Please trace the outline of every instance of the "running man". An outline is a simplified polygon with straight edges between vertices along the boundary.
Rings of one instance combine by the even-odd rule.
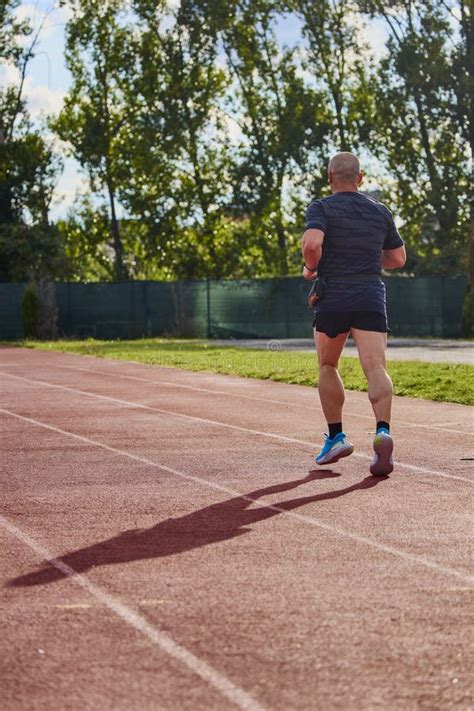
[[[322,451],[314,458],[319,465],[327,465],[351,454],[355,448],[348,441],[342,427],[342,413],[345,396],[343,384],[338,371],[338,361],[350,331],[355,342],[363,370],[368,382],[368,396],[375,414],[376,433],[373,445],[374,458],[370,468],[371,475],[387,475],[393,471],[393,441],[390,435],[390,423],[393,386],[386,369],[385,355],[388,329],[385,293],[385,287],[381,279],[381,270],[402,267],[406,260],[405,248],[389,209],[357,191],[363,179],[358,158],[350,152],[341,152],[332,157],[328,167],[328,180],[333,195],[322,199],[312,201],[307,210],[305,231],[302,240],[302,250],[304,262],[303,277],[308,280],[318,279],[317,298],[315,305],[314,334],[319,364],[319,394],[323,411],[328,424],[328,432]]]

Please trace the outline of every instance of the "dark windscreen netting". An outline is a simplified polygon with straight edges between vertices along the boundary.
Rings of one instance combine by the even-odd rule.
[[[174,316],[173,329],[168,333],[188,337],[195,337],[206,338],[208,334],[209,315],[208,302],[209,284],[204,281],[183,281],[185,280],[166,284],[173,298],[173,312]]]
[[[464,294],[467,282],[466,277],[440,277],[390,277],[384,278],[387,292],[387,305],[390,327],[393,335],[406,336],[421,336],[456,337],[461,336],[462,320],[462,309]]]
[[[146,312],[144,308],[143,290],[135,287],[139,286],[131,282],[123,283],[56,284],[56,296],[59,309],[58,330],[60,334],[82,338],[89,337],[108,339],[109,338],[129,338],[138,337],[146,333]]]
[[[55,283],[53,289],[58,315],[58,334],[63,337],[123,339],[157,336],[172,336],[206,338],[309,338],[312,334],[312,313],[305,302],[310,285],[300,277],[270,279],[203,281],[97,283]],[[461,333],[463,298],[467,281],[465,277],[412,277],[390,276],[385,278],[390,326],[394,336],[418,336],[459,337]],[[22,337],[21,314],[21,300],[24,284],[0,284],[0,338],[13,339]]]
[[[134,338],[158,335],[175,335],[207,337],[207,311],[206,282],[181,282],[139,282],[72,284],[56,284],[57,301],[60,306],[58,329],[61,334],[79,338],[92,337],[101,339],[120,338]]]
[[[0,339],[9,340],[17,339],[22,337],[21,308],[21,304],[22,296],[25,285],[13,283],[0,283]]]
[[[238,280],[215,282],[210,282],[210,330],[212,337],[257,338],[286,338],[311,336],[311,313],[306,305],[306,294],[309,288],[301,279],[280,279],[250,280]]]
[[[443,337],[459,337],[462,330],[462,317],[464,301],[467,285],[467,278],[444,277],[440,279],[439,286],[443,308],[443,324],[442,322]]]

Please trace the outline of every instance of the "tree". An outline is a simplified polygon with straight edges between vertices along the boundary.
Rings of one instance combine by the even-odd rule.
[[[450,49],[455,37],[443,3],[431,1],[404,0],[400,2],[371,2],[362,4],[365,10],[384,19],[389,32],[388,51],[377,70],[375,89],[376,112],[372,116],[373,128],[369,141],[372,151],[396,179],[390,191],[398,213],[405,221],[404,231],[411,248],[411,268],[418,273],[453,273],[466,267],[465,259],[467,236],[469,171],[466,140],[467,132],[454,123],[454,113],[464,117],[465,111],[458,108],[456,83],[452,79],[458,48]]]
[[[74,82],[56,127],[88,174],[93,199],[60,225],[78,279],[81,255],[87,260],[87,274],[119,279],[143,276],[210,278],[297,273],[301,264],[298,246],[304,205],[310,193],[322,191],[330,152],[348,148],[375,159],[384,195],[404,222],[403,233],[410,246],[410,269],[418,273],[451,273],[465,268],[469,196],[467,147],[472,141],[472,102],[468,91],[472,86],[472,29],[468,3],[463,0],[232,0],[182,0],[178,3],[161,0],[71,0],[75,15],[68,25],[67,59]],[[384,19],[389,36],[385,54],[377,63],[361,39],[360,26],[372,16]],[[290,13],[301,22],[301,46],[282,47],[276,26]]]
[[[128,279],[129,270],[121,236],[118,212],[118,194],[126,142],[128,137],[127,124],[129,117],[127,100],[128,92],[128,73],[134,62],[134,42],[128,27],[122,21],[123,0],[70,0],[74,15],[67,25],[66,63],[72,75],[72,85],[60,115],[53,125],[59,136],[69,144],[72,154],[87,171],[92,192],[105,194],[108,204],[109,226],[112,247],[114,251],[114,277],[118,280]]]
[[[370,88],[367,81],[367,67],[370,63],[367,44],[362,40],[359,30],[360,15],[357,3],[352,0],[289,0],[287,7],[302,21],[302,33],[307,42],[307,55],[304,64],[307,71],[312,75],[314,83],[324,91],[330,107],[331,127],[328,138],[337,151],[350,151],[364,145],[367,131],[361,116],[365,103],[370,102]]]
[[[473,113],[474,93],[474,39],[472,11],[472,3],[461,0],[454,0],[454,2],[443,1],[443,5],[449,14],[459,34],[459,40],[456,44],[452,53],[451,72],[451,82],[456,94],[456,102],[454,106],[454,119],[458,122],[459,129],[466,142],[469,142],[469,148],[471,163],[474,153],[474,117]],[[474,196],[471,182],[471,189],[468,196],[469,202],[469,221],[467,238],[468,248],[467,267],[469,282],[464,305],[464,327],[466,335],[474,336]]]
[[[42,277],[55,274],[65,266],[57,230],[49,222],[49,211],[60,163],[45,138],[32,125],[23,95],[28,64],[34,55],[41,27],[34,34],[27,23],[20,23],[15,20],[14,11],[18,4],[16,0],[1,0],[0,5],[0,58],[17,69],[19,78],[15,85],[0,88],[0,280],[11,281],[22,281],[32,277]]]
[[[280,4],[266,0],[236,0],[224,4],[209,0],[203,0],[202,5],[209,26],[216,32],[225,55],[232,82],[226,108],[229,118],[238,128],[232,172],[233,186],[232,211],[237,218],[249,217],[255,245],[263,256],[263,268],[266,275],[286,274],[299,259],[294,221],[294,204],[300,205],[302,188],[314,182],[315,155],[324,155],[328,119],[320,92],[306,86],[297,61],[295,49],[280,48],[275,32],[275,21],[281,8]]]
[[[148,228],[148,247],[152,256],[174,276],[223,276],[223,262],[220,254],[221,226],[228,192],[228,151],[217,107],[226,84],[225,72],[216,65],[216,40],[207,30],[193,0],[184,0],[174,12],[167,11],[166,5],[157,7],[155,2],[141,0],[135,3],[140,35],[138,47],[139,69],[135,76],[133,95],[135,110],[133,156],[130,160],[130,175],[125,183],[124,200],[131,210]],[[163,27],[163,18],[168,19],[168,27]]]

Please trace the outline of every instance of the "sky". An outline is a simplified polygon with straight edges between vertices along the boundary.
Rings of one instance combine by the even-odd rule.
[[[17,16],[21,19],[28,19],[35,30],[42,26],[37,47],[36,55],[29,64],[24,89],[24,94],[32,119],[39,123],[46,121],[47,116],[56,115],[60,110],[71,80],[64,59],[65,27],[71,12],[67,7],[59,7],[59,0],[23,0],[16,10]],[[78,191],[86,188],[86,181],[78,163],[74,159],[65,157],[64,162],[64,169],[57,186],[50,216],[54,220],[65,216],[68,210],[74,203]],[[288,16],[279,22],[277,30],[281,43],[290,46],[294,45],[300,36],[298,22],[294,17]],[[370,24],[366,37],[374,54],[379,55],[383,50],[386,38],[385,30],[381,22],[375,21]],[[18,73],[15,68],[3,65],[0,69],[0,86],[18,82]],[[64,146],[57,145],[64,153]]]

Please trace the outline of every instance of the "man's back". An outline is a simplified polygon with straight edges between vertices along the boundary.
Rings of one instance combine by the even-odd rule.
[[[383,249],[393,249],[401,246],[403,242],[397,230],[390,212],[385,206],[358,192],[350,192],[338,192],[328,197],[313,201],[308,208],[306,216],[306,229],[321,229],[325,234],[322,255],[318,270],[320,275],[325,277],[358,274],[381,274],[381,254]]]

